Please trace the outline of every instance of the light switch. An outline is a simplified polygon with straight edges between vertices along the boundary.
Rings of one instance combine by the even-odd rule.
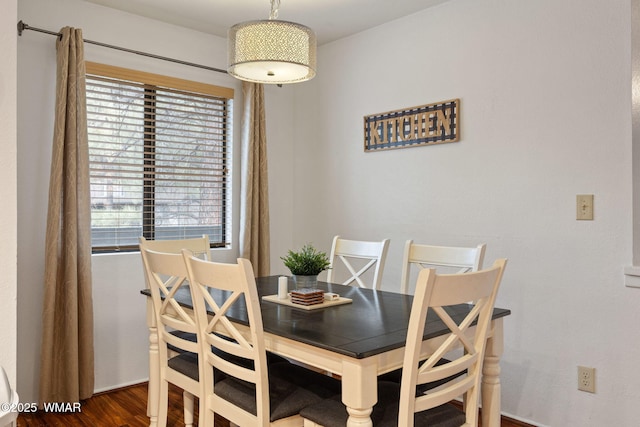
[[[593,211],[594,195],[576,195],[576,202],[577,211],[576,220],[593,220]]]

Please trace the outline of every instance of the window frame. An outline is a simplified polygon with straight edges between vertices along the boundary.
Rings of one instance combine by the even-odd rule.
[[[224,195],[221,209],[223,216],[222,232],[224,237],[221,242],[211,241],[210,248],[225,248],[231,245],[231,221],[232,217],[231,206],[232,198],[230,181],[231,177],[229,165],[231,161],[230,155],[232,144],[232,109],[234,94],[234,89],[141,71],[86,61],[86,74],[147,85],[161,89],[182,91],[220,98],[224,98],[227,102],[226,108],[232,108],[226,116],[228,119],[224,128],[225,150],[225,156],[223,162],[223,171],[226,178],[223,181],[223,189]],[[149,230],[155,227],[155,212],[151,212],[148,205],[143,205],[142,220],[142,235],[148,238],[155,238],[154,234],[149,234]],[[137,243],[136,245],[110,246],[92,246],[92,253],[111,253],[134,252],[139,250]],[[149,174],[145,174],[146,168],[141,169],[141,176],[144,182],[142,189],[143,193],[149,194],[149,189],[156,186],[149,182]],[[150,154],[145,146],[144,153],[144,166],[150,159]],[[147,116],[145,110],[145,130],[147,125]],[[148,101],[145,93],[145,105],[153,100]],[[153,202],[150,207],[153,209]]]

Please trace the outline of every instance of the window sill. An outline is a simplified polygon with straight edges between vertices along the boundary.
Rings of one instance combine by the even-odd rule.
[[[629,287],[640,288],[640,266],[628,266],[624,268],[625,280],[625,286]]]

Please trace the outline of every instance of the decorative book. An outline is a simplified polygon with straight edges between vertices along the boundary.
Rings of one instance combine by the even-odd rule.
[[[303,288],[291,291],[290,295],[290,299],[292,303],[304,305],[311,305],[320,304],[324,302],[324,291],[319,289],[311,288]]]

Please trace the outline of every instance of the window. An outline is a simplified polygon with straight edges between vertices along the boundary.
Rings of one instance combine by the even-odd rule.
[[[138,250],[138,236],[150,239],[181,239],[208,235],[213,248],[227,245],[230,185],[227,165],[233,90],[93,63],[87,63],[87,113],[90,165],[92,245],[94,252]]]

